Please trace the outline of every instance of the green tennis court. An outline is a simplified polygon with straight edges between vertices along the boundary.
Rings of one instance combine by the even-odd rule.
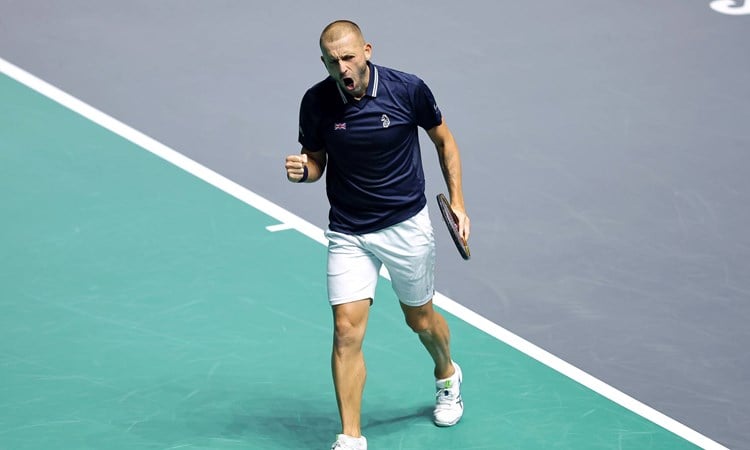
[[[328,448],[339,425],[329,368],[330,316],[324,284],[325,247],[293,229],[267,230],[279,221],[5,76],[0,77],[0,186],[2,193],[0,313],[0,449],[311,449]],[[432,425],[433,383],[429,358],[406,326],[386,279],[382,282],[372,314],[365,349],[369,371],[363,409],[364,430],[372,449],[697,449],[694,444],[598,394],[489,335],[448,314],[456,356],[464,370],[466,415],[458,426],[443,430]]]

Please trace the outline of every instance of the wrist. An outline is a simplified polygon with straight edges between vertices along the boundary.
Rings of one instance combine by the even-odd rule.
[[[307,165],[304,165],[303,168],[303,174],[301,178],[296,182],[301,183],[302,183],[306,181],[307,180],[309,175],[309,171]]]

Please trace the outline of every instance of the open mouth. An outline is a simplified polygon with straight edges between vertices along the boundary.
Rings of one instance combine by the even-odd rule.
[[[346,77],[342,79],[342,81],[347,90],[353,90],[354,88],[354,80],[350,77]]]

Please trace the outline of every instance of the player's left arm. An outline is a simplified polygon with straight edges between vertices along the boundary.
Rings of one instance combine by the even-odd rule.
[[[465,242],[468,242],[470,231],[470,221],[466,211],[463,194],[462,185],[462,169],[459,149],[453,136],[444,119],[441,123],[426,132],[436,147],[442,172],[449,194],[451,208],[458,219],[459,233],[463,238]]]

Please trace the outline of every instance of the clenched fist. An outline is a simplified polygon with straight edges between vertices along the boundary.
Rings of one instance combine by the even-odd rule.
[[[307,154],[298,154],[294,155],[290,155],[286,157],[285,165],[288,181],[297,183],[305,181],[308,175],[307,166]]]

